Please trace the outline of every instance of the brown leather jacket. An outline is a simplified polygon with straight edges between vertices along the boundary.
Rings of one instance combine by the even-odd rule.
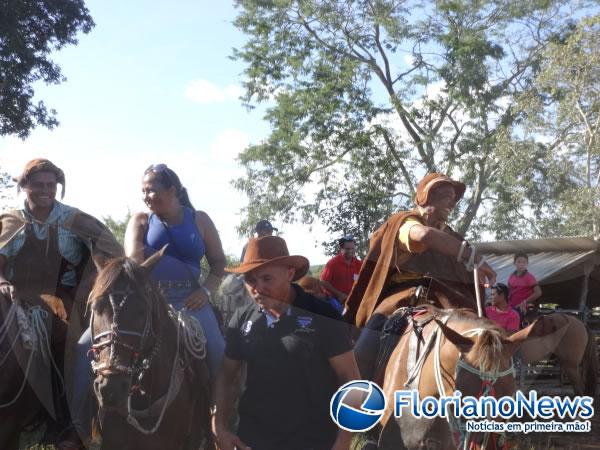
[[[110,258],[124,256],[124,250],[107,227],[94,217],[79,210],[71,207],[72,213],[62,226],[77,235],[83,242],[86,248],[81,262],[77,270],[79,282],[75,294],[75,300],[84,305],[96,275],[96,268],[90,257],[102,262]],[[12,210],[0,215],[0,249],[10,243],[25,227],[28,221],[27,216],[20,210]]]
[[[346,302],[347,310],[346,319],[359,327],[363,327],[381,301],[393,275],[400,272],[409,272],[413,274],[421,274],[423,278],[430,277],[450,283],[472,284],[471,275],[461,263],[457,263],[455,259],[430,250],[415,254],[408,253],[399,243],[398,238],[400,227],[409,218],[414,218],[425,225],[425,221],[417,210],[399,212],[393,215],[380,227],[375,231],[371,237],[369,250],[365,258],[357,280]],[[460,240],[465,239],[447,226],[445,232]]]

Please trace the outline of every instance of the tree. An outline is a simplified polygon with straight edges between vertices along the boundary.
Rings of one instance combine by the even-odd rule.
[[[11,208],[15,207],[16,200],[15,195],[15,183],[11,175],[5,172],[0,169],[0,212],[4,211]]]
[[[519,97],[519,105],[526,118],[527,129],[539,140],[543,139],[548,150],[555,154],[562,155],[564,162],[564,175],[569,178],[569,183],[558,198],[556,211],[559,218],[552,226],[554,234],[582,234],[596,236],[600,234],[600,27],[600,15],[583,19],[563,36],[559,36],[549,44],[543,53],[540,70],[534,81],[532,88]]]
[[[492,211],[496,201],[508,191],[495,181],[501,176],[528,187],[518,195],[509,195],[511,211],[520,211],[529,203],[547,203],[550,191],[528,186],[530,180],[517,172],[506,173],[505,157],[516,147],[534,146],[534,142],[522,144],[512,129],[517,118],[513,108],[513,98],[528,87],[540,64],[540,55],[549,41],[567,27],[575,2],[557,1],[530,2],[446,0],[432,2],[412,1],[362,0],[354,2],[237,0],[240,11],[235,24],[248,35],[247,43],[233,55],[245,63],[245,103],[271,102],[265,117],[273,129],[266,141],[249,147],[238,157],[247,173],[233,184],[248,196],[247,219],[240,230],[247,230],[260,211],[260,215],[310,223],[316,216],[327,222],[333,235],[349,228],[361,236],[392,209],[413,204],[415,182],[426,172],[439,171],[466,181],[468,192],[453,218],[458,231],[476,236],[484,229],[500,234],[515,233],[515,228],[501,217],[477,212]],[[552,173],[555,161],[536,157],[520,154],[517,162],[536,180]],[[384,214],[364,217],[355,213],[367,210]],[[356,201],[354,213],[347,205],[350,198]]]
[[[95,24],[82,0],[0,0],[0,136],[14,134],[24,139],[36,125],[52,128],[58,124],[55,110],[47,108],[43,101],[35,102],[33,85],[39,81],[49,84],[58,84],[64,80],[59,66],[49,58],[51,53],[69,44],[77,44],[76,34],[80,32],[88,33]]]
[[[203,257],[201,261],[201,282],[204,282],[208,276],[210,269],[207,258]],[[239,266],[240,262],[239,258],[233,255],[226,254],[226,267],[232,267]]]
[[[128,209],[127,213],[123,219],[115,219],[111,216],[106,216],[101,219],[113,234],[119,243],[124,244],[124,238],[127,226],[131,217],[131,211]]]

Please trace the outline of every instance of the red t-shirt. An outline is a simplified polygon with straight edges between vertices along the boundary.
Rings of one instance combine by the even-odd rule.
[[[340,253],[328,261],[320,277],[321,280],[329,282],[334,287],[338,290],[346,294],[349,294],[352,288],[354,282],[358,277],[362,262],[358,259],[354,257],[349,265],[341,253]],[[326,290],[327,294],[330,296],[336,297],[336,295]]]
[[[495,306],[489,306],[485,309],[487,317],[495,322],[501,327],[509,331],[516,331],[519,329],[520,321],[520,316],[513,308],[509,307],[506,311],[502,311],[498,310]]]
[[[508,279],[509,293],[509,306],[516,307],[532,294],[534,287],[538,284],[536,279],[530,272],[526,272],[521,276],[517,276],[515,271]]]

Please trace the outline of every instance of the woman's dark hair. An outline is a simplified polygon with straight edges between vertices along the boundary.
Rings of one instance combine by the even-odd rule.
[[[150,166],[144,171],[144,175],[151,173],[153,173],[160,184],[166,189],[168,189],[174,186],[176,191],[176,194],[181,204],[182,205],[193,210],[196,210],[191,203],[187,190],[182,184],[177,174],[165,164],[154,164]]]
[[[526,261],[530,261],[529,260],[527,253],[521,251],[516,253],[515,253],[513,261],[514,263],[519,258],[525,258]]]

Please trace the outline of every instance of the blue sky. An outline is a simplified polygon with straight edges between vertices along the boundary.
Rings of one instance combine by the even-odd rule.
[[[215,221],[227,253],[238,255],[244,242],[233,231],[239,220],[239,210],[245,203],[243,195],[231,188],[229,181],[243,173],[234,158],[248,143],[256,143],[268,135],[269,127],[262,119],[264,107],[248,111],[237,98],[241,92],[243,64],[231,60],[232,48],[244,44],[244,35],[232,26],[235,10],[230,2],[194,1],[156,2],[144,0],[126,1],[88,0],[86,3],[97,26],[87,35],[81,35],[78,45],[65,48],[53,56],[68,80],[57,86],[36,86],[37,96],[58,111],[60,126],[53,131],[37,128],[25,142],[13,137],[0,139],[0,168],[14,174],[18,173],[28,159],[40,156],[48,157],[65,169],[67,176],[67,192],[65,202],[100,217],[110,215],[118,219],[124,216],[128,208],[134,211],[143,209],[140,192],[140,181],[143,170],[151,163],[165,162],[176,171],[190,192],[192,201],[197,209],[205,210]],[[319,224],[310,229],[302,225],[282,225],[273,221],[282,230],[291,252],[306,255],[313,264],[326,262],[326,258],[318,243],[328,238]]]

